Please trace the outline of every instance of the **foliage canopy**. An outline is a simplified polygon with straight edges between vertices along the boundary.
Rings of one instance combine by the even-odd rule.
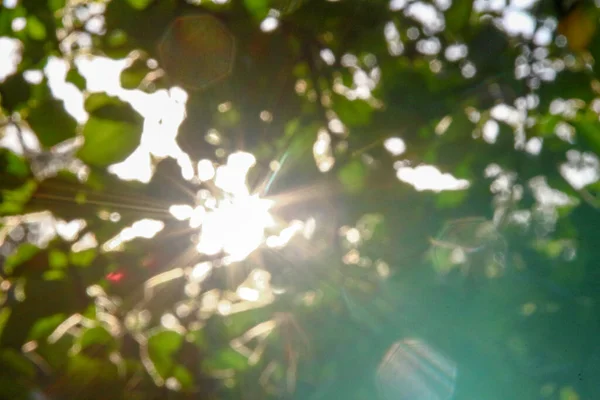
[[[29,399],[35,393],[49,399],[335,399],[371,399],[391,392],[381,388],[380,363],[391,345],[413,336],[443,353],[457,368],[454,399],[599,399],[600,351],[600,255],[596,242],[600,224],[600,80],[600,34],[596,34],[597,10],[593,2],[524,1],[284,0],[5,0],[0,9],[0,51],[9,50],[0,62],[0,399]]]

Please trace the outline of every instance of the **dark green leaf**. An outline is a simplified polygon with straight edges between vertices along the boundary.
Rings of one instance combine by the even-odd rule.
[[[4,270],[7,274],[11,274],[14,269],[18,266],[28,261],[41,251],[37,246],[29,243],[24,243],[18,247],[16,251],[6,259],[4,266]]]
[[[75,85],[78,89],[82,91],[86,89],[86,80],[80,73],[76,67],[71,67],[67,73],[66,77],[66,81],[71,83]]]
[[[51,98],[47,98],[40,103],[34,103],[28,115],[27,120],[30,126],[36,134],[41,143],[46,147],[50,147],[67,139],[73,138],[76,134],[77,123],[73,117],[66,112],[63,101]]]
[[[135,89],[139,87],[141,83],[148,73],[149,69],[144,61],[144,60],[138,58],[128,67],[124,69],[121,73],[120,78],[121,86],[126,89]]]
[[[445,14],[446,25],[449,31],[455,34],[460,33],[468,26],[469,20],[471,16],[473,5],[473,1],[469,0],[453,0],[451,6]]]
[[[345,164],[338,172],[338,178],[348,193],[355,194],[361,192],[365,188],[368,175],[368,171],[365,165],[359,159]]]
[[[8,77],[4,82],[0,83],[0,98],[2,107],[9,111],[14,111],[19,109],[24,106],[30,97],[31,93],[31,88],[29,83],[24,79],[22,74],[16,74]]]

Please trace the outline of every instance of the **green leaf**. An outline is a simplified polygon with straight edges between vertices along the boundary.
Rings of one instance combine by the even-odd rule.
[[[172,375],[180,384],[183,389],[192,389],[194,381],[192,375],[188,369],[181,365],[176,365],[173,370]]]
[[[150,71],[145,61],[138,57],[130,66],[124,69],[121,73],[120,78],[121,86],[126,89],[134,89],[138,88],[143,80]]]
[[[442,191],[436,195],[436,206],[441,209],[458,207],[460,205],[466,200],[468,192],[467,190],[460,190],[456,191]]]
[[[349,100],[342,95],[334,94],[333,99],[334,105],[334,109],[341,120],[344,123],[351,126],[364,126],[369,124],[371,120],[371,116],[373,109],[366,101],[358,99],[356,100]]]
[[[154,0],[127,0],[127,1],[133,8],[138,10],[142,10],[148,7]]]
[[[1,351],[0,352],[0,369],[5,373],[10,374],[14,374],[18,376],[23,376],[29,378],[34,378],[35,374],[35,369],[31,362],[22,354],[13,349],[6,349]]]
[[[0,311],[0,337],[2,337],[3,330],[6,323],[10,315],[11,311],[11,309],[7,307],[3,307]]]
[[[121,101],[115,97],[111,97],[105,94],[93,94],[85,102],[85,109],[90,113],[90,117],[83,129],[83,135],[85,139],[85,143],[78,153],[78,157],[83,161],[94,166],[105,167],[123,160],[132,153],[139,144],[142,131],[142,118],[130,105]]]
[[[50,249],[48,259],[49,257],[49,263],[51,268],[60,269],[66,268],[67,267],[69,262],[66,254],[58,250],[51,250]]]
[[[82,267],[86,267],[90,266],[95,259],[97,254],[96,249],[90,249],[78,252],[74,252],[70,253],[69,258],[72,265]]]
[[[21,213],[25,205],[29,201],[37,186],[36,181],[30,180],[19,188],[12,190],[0,190],[0,215],[13,215]]]
[[[24,184],[26,180],[30,175],[29,167],[26,161],[20,156],[9,150],[4,149],[0,149],[0,171],[4,171],[4,175],[2,181],[4,189],[14,189]]]
[[[94,345],[117,347],[113,337],[104,327],[98,326],[86,330],[81,337],[79,343],[82,350]]]
[[[247,358],[242,355],[228,346],[217,353],[217,355],[213,357],[206,360],[204,364],[208,370],[212,370],[233,369],[239,371],[247,369],[249,365]]]
[[[268,15],[269,7],[269,0],[244,0],[244,4],[249,13],[255,18],[259,20],[264,19]]]
[[[10,275],[14,269],[14,268],[26,262],[35,256],[41,250],[36,246],[29,243],[24,243],[18,247],[16,251],[7,258],[4,265],[4,270]]]
[[[21,73],[7,77],[4,82],[0,83],[0,98],[2,107],[8,111],[13,111],[18,110],[26,104],[31,95],[31,86],[24,78]]]
[[[50,147],[63,141],[72,138],[76,135],[77,122],[71,115],[66,112],[63,101],[52,98],[48,98],[39,103],[35,104],[31,109],[27,118],[28,123],[35,133],[42,144],[46,147]]]
[[[472,12],[473,4],[473,0],[453,0],[451,7],[447,11],[445,15],[446,26],[448,30],[455,34],[463,31],[467,27]]]
[[[358,193],[365,188],[368,175],[368,171],[365,165],[360,160],[355,160],[348,163],[341,168],[338,173],[338,178],[348,193],[354,194]]]
[[[27,19],[27,23],[26,28],[30,37],[35,40],[41,41],[45,40],[47,35],[46,28],[42,22],[36,16],[30,15]]]
[[[174,357],[176,353],[180,348],[184,338],[179,333],[172,331],[166,330],[157,333],[148,339],[148,348],[149,356],[157,371],[163,378],[167,378],[170,374],[175,364]]]
[[[28,340],[39,340],[47,338],[65,319],[67,317],[63,314],[57,314],[39,319],[31,329],[28,336]]]
[[[72,67],[67,73],[66,77],[66,81],[71,83],[75,85],[79,90],[85,90],[87,86],[86,81],[86,80],[80,73],[76,67]]]

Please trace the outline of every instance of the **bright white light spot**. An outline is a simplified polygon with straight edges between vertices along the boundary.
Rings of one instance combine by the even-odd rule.
[[[565,193],[550,187],[547,182],[545,177],[541,176],[537,176],[529,180],[529,185],[538,203],[547,206],[564,206],[573,204],[573,200]]]
[[[405,143],[401,138],[397,137],[393,137],[386,139],[384,142],[384,146],[393,156],[397,156],[405,152],[406,148]]]
[[[57,221],[55,226],[56,232],[63,240],[68,241],[73,241],[77,236],[81,230],[85,228],[87,224],[85,220],[81,219],[77,219],[69,222],[61,221]]]
[[[581,189],[590,184],[597,182],[600,178],[600,161],[596,155],[592,153],[584,153],[574,150],[569,150],[567,153],[568,162],[561,165],[560,168],[561,175],[576,189]]]
[[[248,195],[221,201],[216,209],[207,213],[203,222],[201,235],[197,248],[200,253],[213,255],[223,251],[230,255],[230,261],[239,261],[244,259],[261,244],[264,238],[264,229],[275,224],[269,212],[271,202],[258,197]]]
[[[541,152],[543,141],[542,139],[537,137],[533,137],[526,143],[525,150],[529,153],[533,155],[537,155]]]
[[[196,206],[198,207],[194,208],[189,221],[189,226],[194,229],[199,228],[204,221],[204,218],[206,214],[206,212],[205,208],[201,206]]]
[[[198,172],[198,178],[202,181],[207,181],[212,179],[215,175],[215,169],[212,162],[208,159],[204,159],[199,161],[197,166]]]
[[[71,250],[75,253],[98,247],[98,243],[95,236],[92,232],[88,232],[79,240],[71,246]]]
[[[272,113],[266,110],[264,110],[260,112],[260,119],[265,122],[271,122],[273,119],[273,117]]]
[[[393,11],[398,11],[403,9],[406,5],[406,0],[391,0],[389,6],[390,10]]]
[[[204,262],[196,264],[192,270],[190,278],[195,282],[200,282],[204,280],[208,275],[212,269],[212,264],[209,262]]]
[[[42,82],[43,78],[44,77],[42,72],[38,70],[28,70],[23,73],[23,76],[26,81],[31,84],[38,84]]]
[[[26,19],[23,17],[16,17],[18,18],[14,18],[11,24],[11,29],[12,27],[13,32],[18,32],[22,30],[26,27]]]
[[[251,167],[255,165],[256,161],[255,157],[252,154],[243,152],[236,152],[228,156],[227,164],[217,168],[215,182],[216,186],[229,193],[235,196],[243,196],[248,195],[249,192],[246,186],[246,176]]]
[[[240,298],[240,299],[253,302],[257,301],[260,297],[260,293],[257,289],[240,286],[237,290],[237,294]]]
[[[322,51],[321,49],[320,55],[323,60],[326,64],[330,65],[330,66],[334,64],[336,59],[334,53],[329,49],[323,49]]]
[[[445,52],[445,56],[448,61],[454,62],[459,60],[467,56],[468,52],[468,47],[463,44],[455,44],[453,45],[447,46]]]
[[[182,221],[191,218],[192,214],[194,210],[191,206],[187,205],[174,205],[170,206],[169,211],[176,219]]]
[[[531,38],[534,32],[536,23],[532,16],[528,13],[515,9],[509,9],[511,8],[505,10],[502,21],[503,26],[507,33],[514,36],[521,35],[527,38]]]
[[[433,5],[420,2],[416,2],[409,5],[406,9],[405,14],[411,17],[420,22],[423,26],[427,28],[433,32],[438,32],[443,30],[445,24],[443,15],[437,11]]]
[[[397,177],[402,181],[412,185],[418,191],[430,190],[436,192],[447,190],[462,190],[468,188],[470,185],[468,181],[463,179],[458,179],[447,173],[441,173],[438,169],[433,166],[427,165],[421,165],[415,168],[407,167],[402,167],[397,170]]]
[[[124,228],[120,233],[102,245],[102,249],[104,252],[108,252],[120,250],[123,244],[131,241],[136,238],[144,238],[149,239],[153,237],[164,228],[164,224],[162,221],[149,219],[144,219],[134,222],[132,226]]]
[[[361,237],[359,230],[355,228],[350,228],[346,233],[346,239],[349,243],[353,244],[357,244],[360,241]]]
[[[0,59],[3,62],[0,62],[0,83],[9,76],[16,72],[18,66],[21,61],[21,55],[22,47],[20,41],[4,37],[0,37]]]
[[[110,172],[114,174],[122,180],[130,181],[133,180],[137,180],[144,183],[150,182],[153,173],[151,157],[149,153],[139,147],[127,158],[123,162],[111,165],[108,169]]]
[[[167,329],[173,329],[179,325],[179,322],[175,316],[169,313],[165,314],[161,317],[161,324]]]
[[[487,121],[486,122],[483,127],[483,137],[485,141],[492,144],[496,142],[499,132],[499,127],[498,123],[494,120],[491,119]]]
[[[300,221],[292,221],[289,226],[285,228],[280,232],[279,236],[272,236],[268,237],[266,241],[266,245],[271,248],[281,248],[288,244],[291,239],[299,232],[300,232],[305,228],[304,224]]]
[[[279,21],[276,17],[268,16],[262,21],[260,25],[260,29],[264,32],[270,32],[276,30],[279,25]]]

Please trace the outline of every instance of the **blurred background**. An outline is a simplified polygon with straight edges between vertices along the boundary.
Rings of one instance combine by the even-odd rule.
[[[475,399],[600,399],[600,254],[596,240],[600,231],[600,104],[598,6],[593,0],[2,0],[0,4],[0,398],[5,400],[296,399],[468,400]]]

